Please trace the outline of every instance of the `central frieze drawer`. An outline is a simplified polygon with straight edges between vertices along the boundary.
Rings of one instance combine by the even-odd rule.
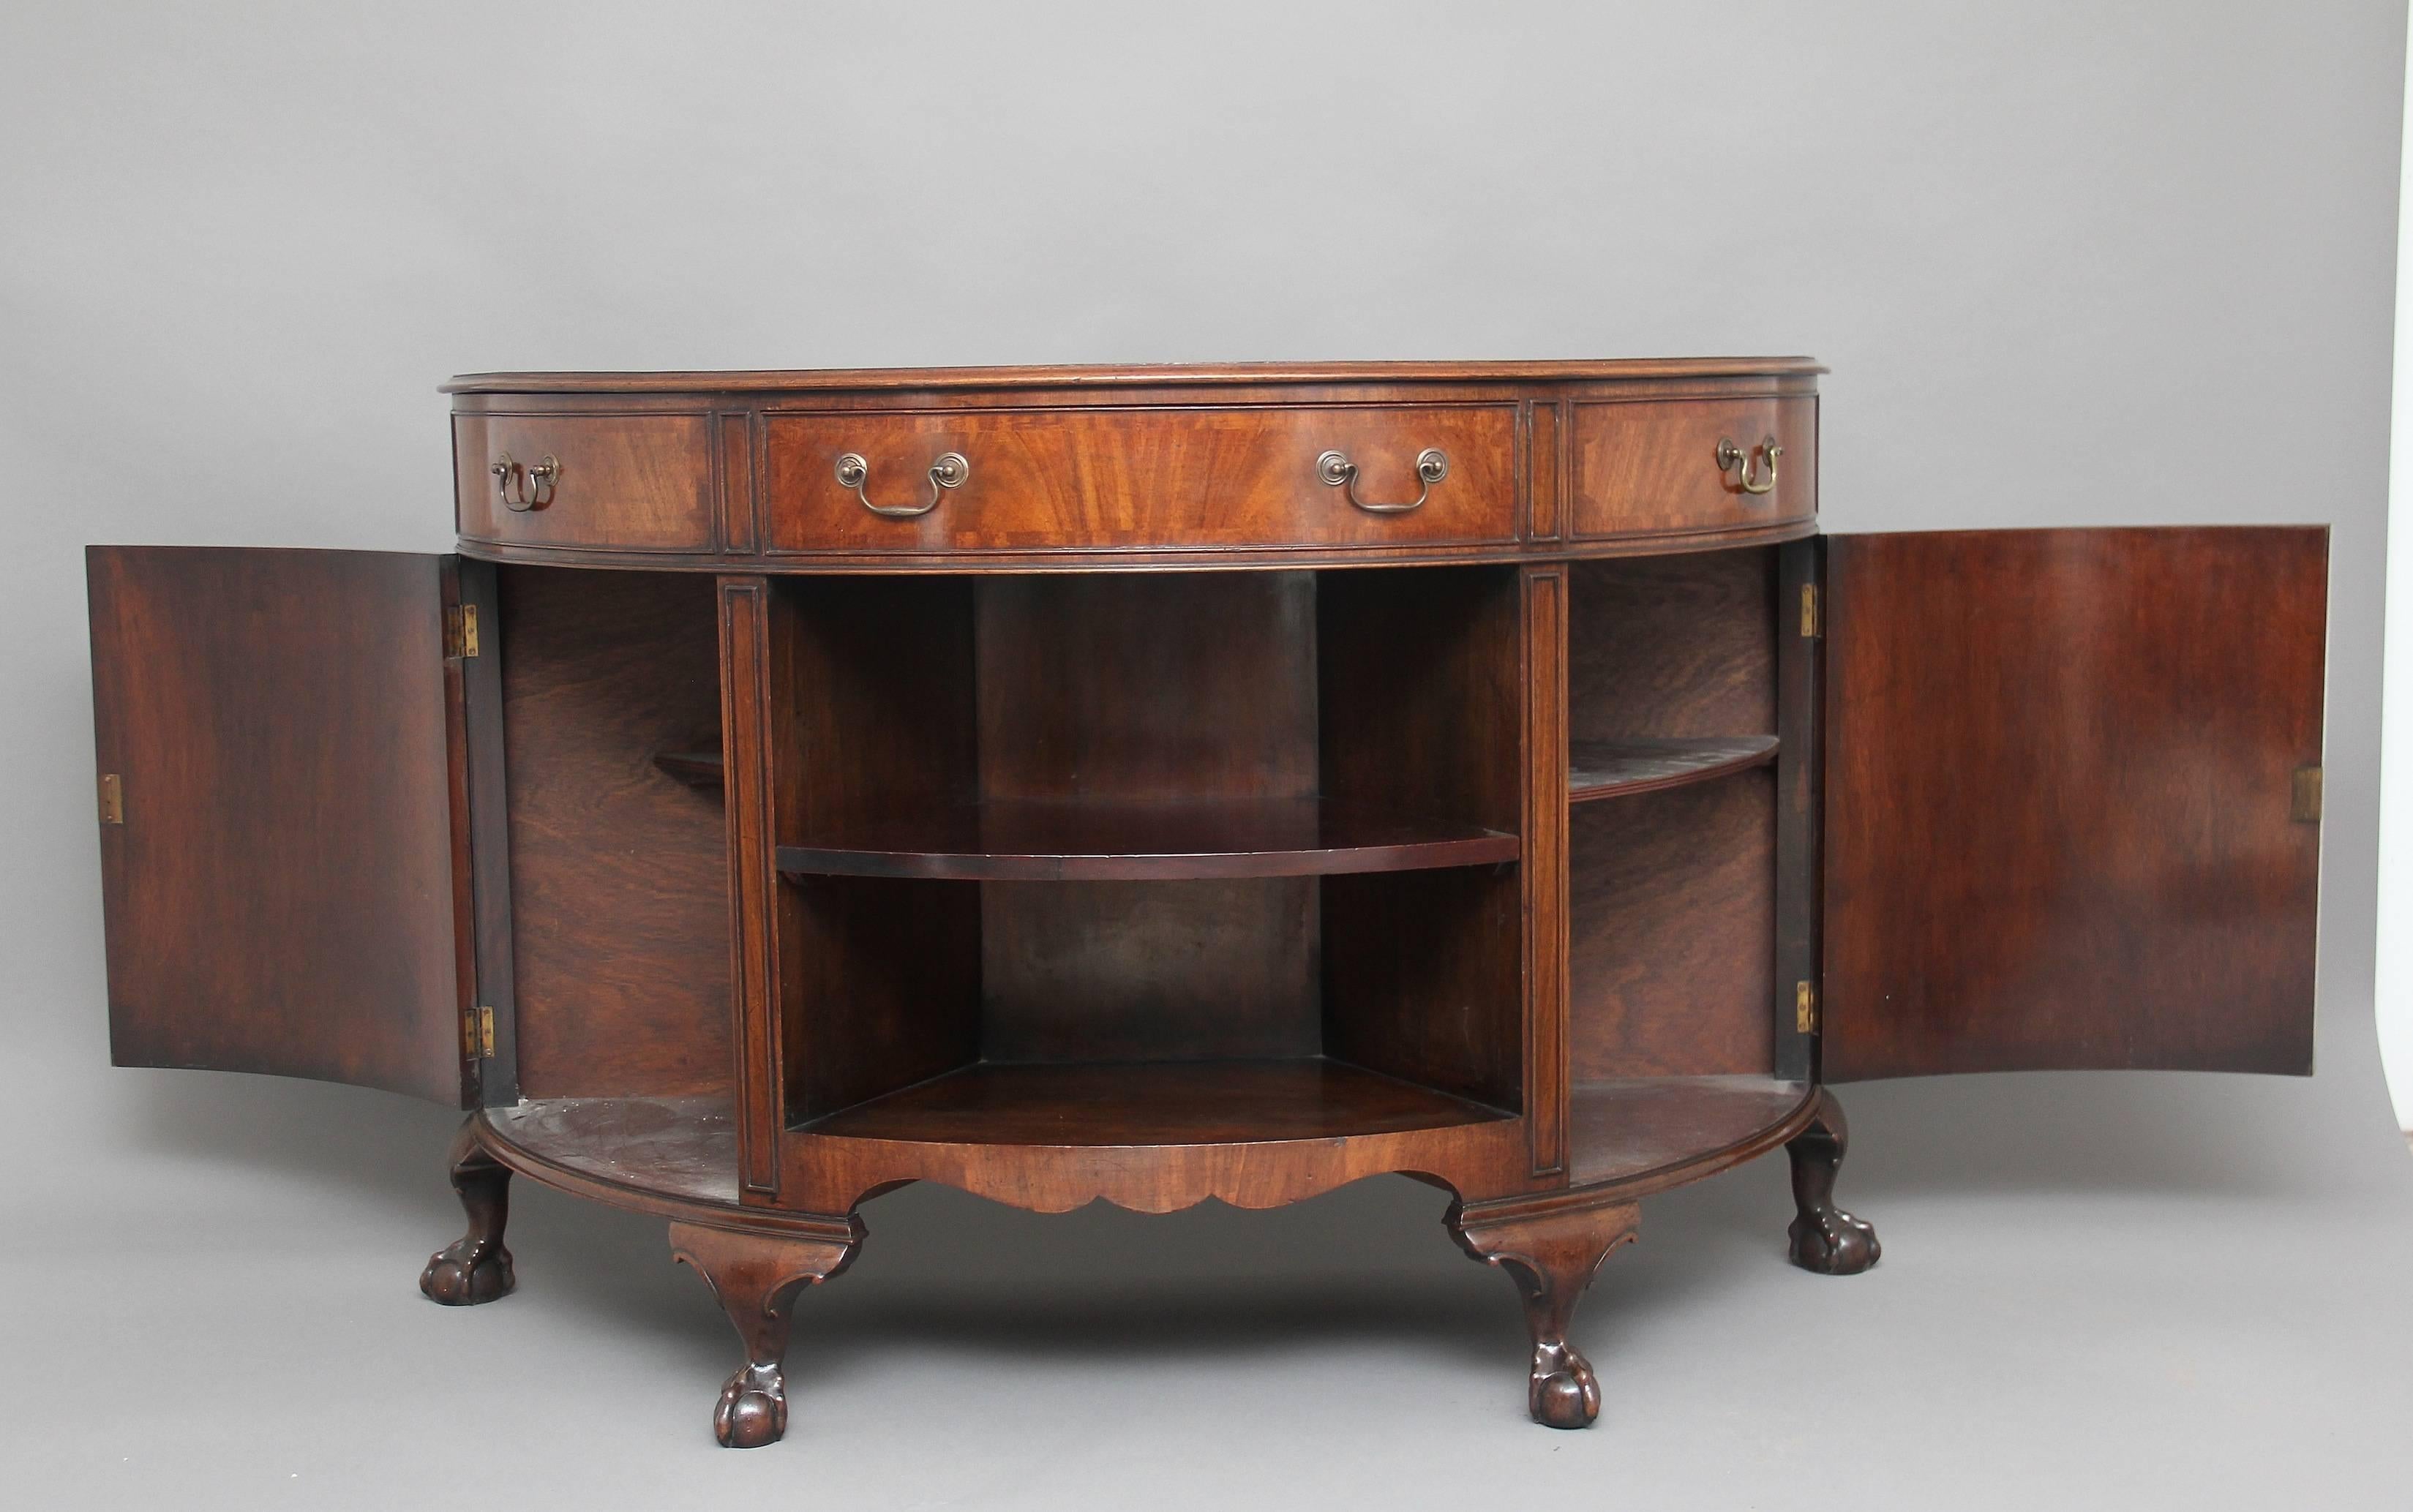
[[[1470,543],[1512,541],[1517,535],[1516,408],[1510,404],[837,412],[773,411],[765,416],[766,549],[790,553],[1081,549],[1100,547],[1222,548],[1296,545]]]

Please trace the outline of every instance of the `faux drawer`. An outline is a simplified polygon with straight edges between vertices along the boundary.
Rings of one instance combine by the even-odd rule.
[[[1102,547],[1207,548],[1334,544],[1420,544],[1511,541],[1517,533],[1516,414],[1512,405],[1334,406],[955,410],[910,412],[773,412],[765,417],[766,549],[792,553],[1082,549]],[[1325,483],[1319,460],[1328,452],[1341,452],[1357,471],[1344,487]],[[952,452],[968,465],[960,487],[938,489],[931,467]],[[1430,449],[1446,456],[1446,475],[1426,487],[1418,474],[1418,457]],[[840,458],[852,454],[866,464],[860,492],[838,478]],[[875,511],[923,509],[910,517]]]
[[[632,415],[485,413],[454,416],[458,532],[465,539],[511,544],[633,551],[709,552],[716,546],[713,474],[708,418],[701,415],[656,414]],[[548,488],[530,482],[526,472],[549,456],[558,463],[558,473]],[[501,481],[489,470],[507,455],[516,470]],[[514,509],[505,496],[506,487],[528,508]]]
[[[1638,533],[1727,530],[1810,518],[1814,512],[1817,437],[1815,398],[1808,397],[1577,403],[1572,410],[1572,533],[1578,538]],[[1767,484],[1771,468],[1764,448],[1771,438],[1781,450],[1773,464],[1774,485],[1762,494],[1746,487]],[[1722,443],[1731,443],[1740,461],[1722,466]]]

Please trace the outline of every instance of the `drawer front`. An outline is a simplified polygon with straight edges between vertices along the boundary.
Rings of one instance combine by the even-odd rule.
[[[1517,537],[1516,410],[1510,404],[771,413],[765,417],[766,548],[773,552],[891,552],[1120,547],[1192,548],[1503,541]],[[931,471],[948,454],[962,458],[964,474],[957,487],[938,488]],[[1340,452],[1355,469],[1338,485],[1325,482],[1324,453]],[[1446,459],[1444,474],[1428,485],[1419,475],[1419,456],[1430,451]],[[842,457],[862,459],[860,490],[838,476]]]
[[[466,539],[509,544],[658,552],[709,552],[715,548],[714,492],[708,417],[700,415],[457,414],[453,417],[458,533]],[[530,474],[551,457],[558,466],[551,479]],[[508,457],[511,475],[498,480],[490,469]]]
[[[1806,519],[1815,513],[1816,399],[1806,397],[1577,403],[1572,411],[1572,531],[1578,538],[1655,532],[1733,529]],[[1765,446],[1772,438],[1781,450],[1771,467]],[[1730,460],[1721,459],[1724,444],[1731,443]]]

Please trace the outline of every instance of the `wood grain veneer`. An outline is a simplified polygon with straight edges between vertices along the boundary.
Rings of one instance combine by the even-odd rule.
[[[1811,378],[1828,370],[1808,357],[1657,359],[1091,365],[1014,365],[984,367],[585,373],[496,373],[460,375],[440,387],[445,393],[672,393],[699,392],[733,394],[792,392],[1259,385],[1263,384],[1567,382],[1661,380],[1769,376]]]
[[[1778,738],[1769,735],[1720,738],[1632,738],[1571,742],[1568,800],[1578,802],[1646,793],[1717,778],[1773,762],[1778,752]]]
[[[1571,1060],[1577,1083],[1653,1075],[1768,1075],[1773,1063],[1769,1009],[1773,990],[1775,807],[1769,773],[1760,768],[1710,782],[1579,806],[1574,811],[1571,849],[1573,909],[1570,991]]]
[[[1304,572],[1054,578],[1007,576],[984,579],[976,587],[978,794],[993,804],[1140,809],[1172,801],[1248,811],[1311,804],[1317,789],[1316,578]],[[980,886],[984,1054],[1013,1060],[1065,1060],[1115,1052],[1176,1059],[1313,1051],[1319,1047],[1315,882],[1242,864],[1232,880],[1106,885],[998,883]]]
[[[1828,546],[1825,912],[1826,1075],[1836,1079],[1976,1070],[2120,1067],[2310,1073],[2319,826],[2295,818],[2295,773],[2320,763],[2328,540],[2317,526],[2198,529],[1994,531],[1831,538]]]
[[[765,417],[766,543],[771,553],[1067,550],[1126,546],[1223,547],[1325,543],[1398,544],[1513,541],[1517,520],[1515,406],[1295,405],[1270,407],[917,411],[899,414],[774,411]],[[1340,450],[1358,467],[1357,496],[1374,505],[1427,501],[1403,512],[1370,512],[1319,478],[1318,456]],[[938,491],[925,474],[946,453],[967,457],[970,474],[958,488]],[[834,474],[838,456],[860,454],[870,469],[860,498]],[[1417,455],[1429,447],[1447,453],[1448,476],[1424,488],[1415,472]],[[864,507],[917,508],[936,496],[936,504],[912,518],[886,517]]]
[[[1774,601],[1772,556],[1765,550],[1745,549],[1573,564],[1570,568],[1569,738],[1577,742],[1648,739],[1726,739],[1775,733],[1777,615]]]
[[[471,921],[455,757],[459,689],[449,685],[442,627],[449,563],[423,555],[96,546],[87,551],[96,762],[118,783],[118,820],[99,826],[112,1062],[120,1065],[203,1066],[353,1082],[461,1104],[476,1084],[464,1078],[463,1015],[471,1005],[462,953]]]
[[[1664,529],[1739,527],[1811,517],[1815,511],[1817,422],[1815,398],[1749,397],[1633,402],[1577,401],[1571,408],[1571,535],[1579,540]],[[1730,441],[1740,452],[1754,453],[1753,485],[1765,482],[1768,464],[1762,447],[1772,438],[1780,448],[1773,486],[1761,495],[1745,491],[1740,467],[1720,467],[1720,442]]]
[[[720,719],[717,615],[710,579],[652,572],[603,573],[509,566],[497,570],[501,619],[484,653],[500,659],[508,765],[511,921],[520,1084],[528,1097],[730,1095],[733,1075],[729,875],[721,803],[659,772],[652,759],[663,748],[717,742]]]
[[[455,415],[453,422],[458,531],[465,539],[524,545],[567,545],[597,551],[675,553],[711,551],[717,544],[713,443],[708,420],[703,416],[589,413],[570,415],[496,412]],[[504,503],[488,468],[505,454],[524,469],[550,454],[559,462],[559,478],[539,506],[516,511]]]
[[[724,1445],[769,1444],[788,1420],[782,1357],[798,1299],[862,1253],[866,1199],[925,1179],[1033,1209],[1279,1205],[1387,1172],[1444,1187],[1454,1241],[1513,1281],[1526,1314],[1528,1413],[1556,1428],[1593,1421],[1602,1382],[1569,1336],[1577,1302],[1653,1193],[1785,1146],[1795,1266],[1842,1276],[1879,1263],[1876,1233],[1835,1199],[1849,1129],[1826,1078],[2045,1065],[2302,1071],[2310,1057],[2327,538],[2316,529],[2047,532],[1819,540],[1816,364],[1785,359],[473,376],[452,384],[462,558],[96,548],[90,562],[112,1043],[121,1060],[317,1075],[477,1106],[445,1159],[466,1225],[420,1273],[433,1302],[476,1306],[517,1284],[505,1236],[512,1175],[669,1219],[672,1253],[709,1283],[743,1349],[712,1413]],[[918,506],[937,452],[962,452],[970,475],[912,518],[879,513],[835,478],[840,450],[868,457],[871,502]],[[1450,463],[1414,509],[1365,509],[1322,481],[1320,452],[1347,452],[1364,502],[1406,504],[1424,447]],[[511,509],[485,469],[507,449],[520,468]],[[526,469],[551,454],[560,476],[532,497]]]

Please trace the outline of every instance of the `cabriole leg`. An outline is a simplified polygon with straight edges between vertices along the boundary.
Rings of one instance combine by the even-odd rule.
[[[1533,1420],[1558,1429],[1588,1427],[1598,1416],[1601,1396],[1591,1366],[1565,1337],[1577,1305],[1606,1254],[1637,1235],[1639,1207],[1629,1203],[1541,1208],[1525,1200],[1479,1205],[1454,1203],[1444,1221],[1459,1246],[1473,1258],[1504,1269],[1518,1287],[1533,1344],[1529,1387],[1529,1410]]]
[[[1835,1207],[1833,1186],[1848,1147],[1848,1127],[1842,1108],[1832,1091],[1821,1089],[1817,1110],[1809,1125],[1786,1145],[1798,1213],[1788,1230],[1790,1258],[1795,1265],[1810,1271],[1833,1275],[1857,1274],[1876,1264],[1882,1250],[1872,1225]]]
[[[692,1267],[707,1282],[739,1334],[746,1359],[724,1386],[714,1412],[714,1429],[719,1443],[728,1447],[758,1447],[776,1442],[785,1433],[787,1416],[782,1368],[793,1301],[806,1287],[838,1274],[855,1257],[864,1233],[860,1219],[851,1216],[818,1221],[826,1231],[809,1229],[773,1234],[674,1223],[669,1226],[673,1258]]]
[[[431,1257],[419,1282],[423,1294],[440,1304],[461,1306],[482,1304],[511,1293],[515,1283],[511,1256],[504,1245],[511,1173],[489,1156],[477,1140],[474,1117],[456,1136],[450,1152],[450,1179],[466,1213],[469,1224],[464,1238]]]

